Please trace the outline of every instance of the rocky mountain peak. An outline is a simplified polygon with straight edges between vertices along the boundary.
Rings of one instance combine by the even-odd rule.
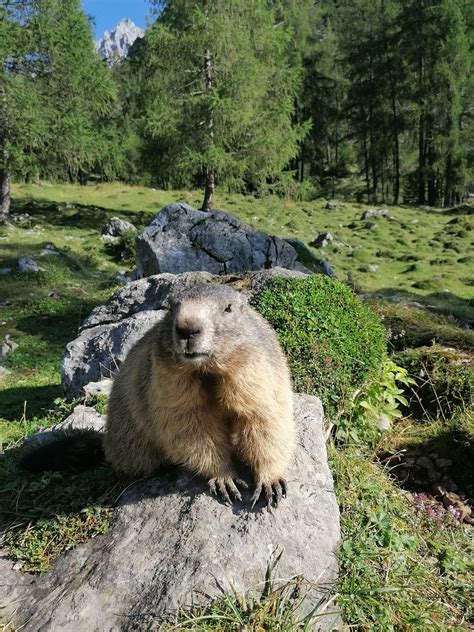
[[[110,65],[123,59],[127,56],[128,51],[137,38],[143,37],[144,33],[142,29],[136,26],[134,22],[128,18],[119,21],[115,28],[110,31],[105,31],[102,37],[97,44],[97,47],[100,55],[107,60]]]

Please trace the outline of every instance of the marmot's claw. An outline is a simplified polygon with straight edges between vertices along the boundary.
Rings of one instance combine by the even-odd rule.
[[[267,509],[271,512],[272,506],[276,508],[283,497],[286,497],[287,493],[287,482],[281,478],[271,483],[259,482],[256,485],[254,493],[251,499],[251,508],[253,509],[263,492],[265,497],[266,505]]]
[[[246,482],[238,478],[234,478],[230,477],[225,477],[210,479],[208,482],[209,488],[212,494],[219,496],[224,500],[226,504],[232,505],[233,503],[231,496],[235,499],[242,501],[241,495],[237,485],[245,489],[249,488]]]

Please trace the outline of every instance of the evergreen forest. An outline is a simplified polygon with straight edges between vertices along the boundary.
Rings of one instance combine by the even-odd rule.
[[[263,195],[271,193],[301,200],[320,196],[346,198],[372,203],[409,204],[450,207],[464,200],[471,184],[474,155],[474,83],[472,74],[474,5],[467,0],[215,0],[151,2],[154,17],[143,38],[136,41],[124,62],[109,66],[99,58],[93,39],[93,24],[77,0],[2,0],[0,11],[0,210],[8,213],[11,181],[99,182],[116,180],[164,189],[203,188],[203,208],[210,208],[215,185],[226,191]]]

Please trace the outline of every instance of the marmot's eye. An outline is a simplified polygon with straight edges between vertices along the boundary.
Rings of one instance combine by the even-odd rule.
[[[224,311],[227,312],[231,312],[232,310],[232,304],[228,304]]]

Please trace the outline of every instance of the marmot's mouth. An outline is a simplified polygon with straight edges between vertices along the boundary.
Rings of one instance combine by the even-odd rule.
[[[189,352],[185,351],[183,354],[183,358],[184,357],[187,359],[193,359],[207,357],[208,355],[207,353],[199,352]]]

